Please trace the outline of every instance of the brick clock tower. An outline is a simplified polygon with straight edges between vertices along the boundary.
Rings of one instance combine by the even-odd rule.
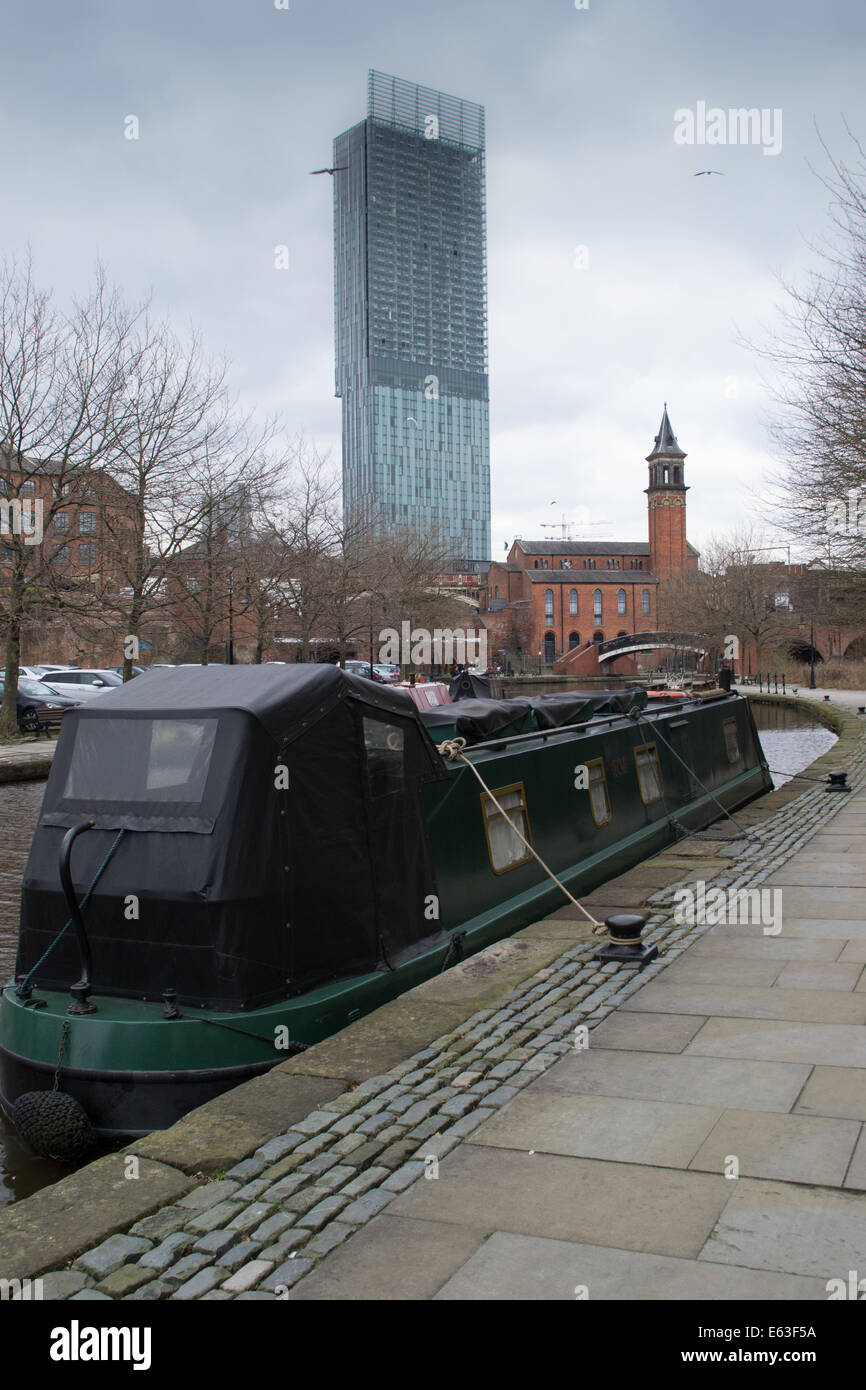
[[[690,566],[686,538],[686,486],[684,480],[684,462],[686,455],[679,446],[671,425],[665,404],[661,424],[651,452],[647,457],[649,468],[649,487],[645,490],[648,500],[648,536],[650,552],[650,568],[663,582],[682,577]]]

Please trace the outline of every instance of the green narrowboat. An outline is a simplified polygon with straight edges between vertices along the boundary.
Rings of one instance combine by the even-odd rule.
[[[772,786],[746,698],[727,694],[649,702],[643,692],[572,693],[510,700],[471,699],[419,710],[406,691],[317,665],[180,669],[149,673],[66,715],[24,877],[16,979],[0,995],[0,1103],[24,1132],[23,1113],[54,1089],[82,1105],[92,1130],[105,1137],[137,1136],[168,1125],[189,1109],[286,1059],[288,1051],[315,1043],[458,960],[531,923],[562,904],[563,894],[527,848],[525,839],[575,897],[655,852],[686,828],[699,828]]]

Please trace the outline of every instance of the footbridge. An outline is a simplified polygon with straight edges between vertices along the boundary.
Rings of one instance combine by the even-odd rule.
[[[666,649],[702,653],[706,650],[705,643],[693,634],[688,634],[654,631],[619,636],[598,644],[598,659],[600,664],[641,651]]]

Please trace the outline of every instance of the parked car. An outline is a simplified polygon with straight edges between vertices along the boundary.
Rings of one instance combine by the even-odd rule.
[[[371,666],[369,662],[354,660],[347,660],[345,663],[345,670],[351,674],[361,676],[378,682],[382,682],[383,678],[377,671],[377,667],[373,665],[371,675]]]
[[[69,665],[55,664],[38,664],[28,669],[38,674],[34,677],[42,680],[47,673],[65,670],[77,670],[79,668],[73,664]]]
[[[79,670],[71,669],[48,673],[45,683],[58,694],[70,697],[78,701],[88,701],[110,688],[123,685],[122,677],[110,669],[91,669]]]
[[[386,683],[395,683],[401,681],[401,675],[399,666],[390,664],[378,664],[374,666],[374,671],[378,676],[380,680]]]
[[[52,689],[40,682],[26,677],[19,677],[16,710],[19,729],[23,732],[38,733],[59,726],[66,709],[75,707],[80,701],[56,694]],[[0,679],[0,699],[2,699],[5,682]]]

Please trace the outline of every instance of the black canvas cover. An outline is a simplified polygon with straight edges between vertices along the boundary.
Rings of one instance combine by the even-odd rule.
[[[561,692],[527,697],[528,702],[535,712],[538,729],[552,729],[578,723],[592,717],[595,712],[595,703],[592,698],[584,694],[572,692]]]
[[[453,727],[457,735],[466,738],[468,745],[490,740],[498,735],[504,737],[531,730],[535,727],[530,702],[526,699],[463,699],[454,704],[419,711],[421,722],[429,729],[440,729],[444,727]]]
[[[450,694],[452,701],[476,698],[491,698],[490,680],[485,676],[464,670],[457,676],[452,678],[450,684]]]
[[[120,831],[125,833],[83,913],[93,951],[95,991],[155,999],[171,987],[183,1002],[226,1008],[255,1007],[348,975],[387,968],[414,951],[438,929],[424,915],[425,900],[437,891],[419,796],[424,780],[447,775],[407,696],[325,665],[291,667],[222,667],[147,673],[67,716],[60,736],[23,886],[18,972],[26,972],[37,962],[69,916],[59,883],[58,852],[66,829],[86,818],[95,825],[76,840],[72,853],[73,880],[80,900]],[[80,963],[74,933],[69,930],[36,973],[36,984],[65,989],[79,977]]]
[[[595,714],[626,713],[634,704],[643,709],[647,704],[646,693],[642,686],[635,687],[602,690],[589,688],[582,690],[578,689],[555,696],[549,696],[544,698],[573,698],[580,697],[592,701]]]

